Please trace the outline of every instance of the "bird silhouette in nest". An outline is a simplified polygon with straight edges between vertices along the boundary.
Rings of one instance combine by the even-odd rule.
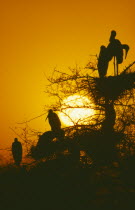
[[[126,58],[129,50],[129,46],[126,44],[121,44],[121,43],[118,39],[114,38],[116,37],[116,31],[112,30],[111,33],[109,40],[110,43],[109,43],[107,47],[106,47],[103,45],[101,46],[98,61],[98,69],[99,75],[100,77],[104,77],[107,73],[107,72],[109,61],[111,61],[114,56],[114,75],[117,76],[118,74],[118,65],[122,63],[123,61],[123,57],[124,55],[123,50],[125,50],[125,60]]]

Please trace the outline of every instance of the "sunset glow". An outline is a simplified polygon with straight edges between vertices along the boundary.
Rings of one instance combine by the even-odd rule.
[[[73,95],[74,96],[70,96],[63,100],[63,104],[61,108],[64,109],[62,110],[64,111],[59,113],[60,118],[65,125],[70,126],[74,125],[75,124],[88,124],[89,122],[88,118],[93,115],[94,115],[94,109],[88,108],[86,107],[90,107],[92,105],[89,99],[86,97],[85,96]],[[71,107],[72,108],[67,108],[67,107]]]
[[[119,72],[122,72],[122,68],[134,61],[135,56],[135,37],[134,16],[135,1],[131,0],[118,1],[114,0],[111,4],[108,0],[98,1],[92,1],[86,0],[82,1],[72,0],[65,1],[59,0],[50,0],[52,1],[41,0],[37,1],[33,0],[25,0],[21,1],[13,0],[7,0],[5,1],[1,1],[0,11],[1,31],[0,37],[1,47],[0,55],[1,59],[0,67],[1,75],[0,90],[1,88],[1,102],[0,107],[1,115],[1,137],[0,148],[10,147],[13,140],[16,135],[9,127],[15,127],[17,122],[21,122],[26,121],[44,112],[44,106],[47,104],[51,105],[54,101],[45,94],[46,86],[48,83],[47,78],[51,75],[55,68],[68,74],[68,67],[78,66],[84,68],[91,58],[90,55],[98,55],[101,45],[107,46],[111,30],[117,30],[117,38],[124,44],[128,44],[130,48],[127,58],[120,66]],[[49,125],[45,122],[43,118],[39,118],[36,120],[31,122],[30,126],[42,132],[49,129]],[[110,67],[110,65],[106,76],[114,74]],[[77,108],[74,114],[78,113]],[[84,115],[87,116],[87,111]],[[83,109],[82,114],[83,116],[84,110]]]

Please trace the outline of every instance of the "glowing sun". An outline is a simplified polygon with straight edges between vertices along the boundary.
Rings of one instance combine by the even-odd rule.
[[[65,125],[70,126],[74,125],[75,124],[88,124],[88,122],[91,116],[94,115],[95,112],[94,109],[91,108],[92,104],[90,100],[85,96],[75,95],[73,95],[68,97],[63,100],[62,105],[61,107],[63,111],[58,113],[61,120]]]

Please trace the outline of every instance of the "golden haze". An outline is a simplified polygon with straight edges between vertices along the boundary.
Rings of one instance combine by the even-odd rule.
[[[9,128],[9,126],[18,126],[14,123],[24,121],[39,115],[44,112],[44,105],[47,103],[51,103],[50,99],[44,94],[45,86],[47,83],[46,76],[50,75],[55,67],[65,72],[68,66],[74,67],[77,64],[84,67],[88,61],[90,53],[94,55],[99,53],[99,49],[102,44],[107,45],[111,30],[113,29],[117,31],[117,38],[121,40],[122,43],[127,44],[131,47],[126,61],[124,61],[123,66],[127,65],[135,59],[135,37],[134,16],[135,0],[112,1],[102,0],[95,1],[83,0],[84,1],[70,0],[38,0],[26,0],[22,1],[14,0],[8,0],[6,1],[1,1],[0,14],[0,25],[1,29],[0,38],[0,44],[1,48],[0,53],[1,63],[0,61],[1,80],[0,84],[1,92],[1,115],[1,139],[0,148],[10,146],[15,135]],[[47,122],[45,123],[45,116],[42,117],[31,122],[30,126],[38,130],[43,131],[46,129],[50,129]],[[107,74],[113,74],[110,70]]]

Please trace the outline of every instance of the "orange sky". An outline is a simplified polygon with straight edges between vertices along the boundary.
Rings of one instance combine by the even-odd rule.
[[[117,31],[117,37],[123,44],[127,44],[131,47],[126,61],[124,61],[124,66],[135,60],[135,11],[134,13],[135,4],[135,0],[112,0],[114,1],[102,0],[93,1],[87,0],[30,0],[1,0],[0,11],[0,26],[1,30],[0,37],[0,56],[1,60],[0,65],[0,76],[1,100],[0,105],[1,127],[0,148],[7,146],[10,146],[15,136],[9,128],[9,126],[14,127],[16,122],[22,122],[38,115],[44,112],[44,105],[51,100],[47,97],[44,92],[47,82],[45,76],[51,75],[54,67],[66,71],[67,66],[73,67],[77,64],[81,66],[85,66],[88,60],[90,54],[99,54],[99,49],[102,44],[107,45],[109,40],[110,32],[112,29]],[[42,117],[30,123],[30,126],[38,130],[44,131],[44,129],[48,129],[48,123],[44,121],[45,117]]]

